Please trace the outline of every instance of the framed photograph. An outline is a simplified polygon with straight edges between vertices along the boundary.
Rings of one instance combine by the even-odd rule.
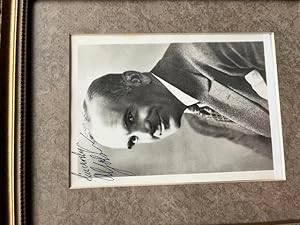
[[[300,201],[299,170],[299,94],[299,1],[154,1],[142,0],[92,1],[13,0],[1,2],[0,15],[0,98],[1,102],[0,119],[1,128],[0,137],[0,196],[1,224],[41,224],[45,225],[68,224],[129,224],[287,224],[299,222]]]
[[[71,188],[141,185],[175,184],[203,182],[276,180],[285,180],[285,174],[279,105],[274,36],[270,33],[255,33],[233,34],[141,34],[109,35],[71,35],[71,144],[70,148],[71,170]]]

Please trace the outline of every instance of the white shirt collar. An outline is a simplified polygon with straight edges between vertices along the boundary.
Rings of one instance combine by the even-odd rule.
[[[199,103],[200,102],[196,99],[190,96],[182,91],[171,84],[164,80],[152,73],[152,75],[156,78],[172,93],[178,100],[184,104],[184,105],[189,106]]]

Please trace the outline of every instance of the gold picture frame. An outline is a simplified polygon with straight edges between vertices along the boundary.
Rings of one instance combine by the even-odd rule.
[[[26,114],[25,105],[25,92],[26,84],[25,80],[26,62],[25,56],[26,48],[26,28],[27,22],[26,18],[27,14],[27,1],[14,0],[2,2],[1,44],[1,88],[1,104],[4,106],[1,113],[1,124],[5,130],[1,134],[1,183],[4,183],[1,188],[1,193],[2,197],[1,210],[4,216],[2,221],[6,224],[24,224],[26,220],[25,177],[25,118]]]

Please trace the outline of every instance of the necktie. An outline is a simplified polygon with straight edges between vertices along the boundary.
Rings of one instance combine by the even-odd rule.
[[[198,116],[213,120],[218,121],[226,122],[231,123],[233,123],[233,121],[217,112],[209,107],[207,106],[205,106],[199,107],[198,104],[193,104],[195,105],[192,105],[187,108],[190,112],[191,113]]]

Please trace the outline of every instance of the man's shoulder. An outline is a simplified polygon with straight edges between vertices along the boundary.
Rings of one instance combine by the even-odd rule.
[[[271,138],[258,135],[254,135],[248,134],[235,130],[229,128],[219,127],[213,126],[209,124],[204,120],[199,119],[198,117],[190,114],[184,114],[184,118],[188,123],[193,130],[201,135],[218,138],[225,138],[235,143],[246,147],[260,154],[270,158],[272,157],[272,151]]]
[[[226,134],[228,131],[228,129],[210,125],[206,120],[202,119],[197,116],[190,114],[184,114],[184,117],[185,119],[193,130],[196,131],[196,132],[206,136],[217,137],[226,136]]]

